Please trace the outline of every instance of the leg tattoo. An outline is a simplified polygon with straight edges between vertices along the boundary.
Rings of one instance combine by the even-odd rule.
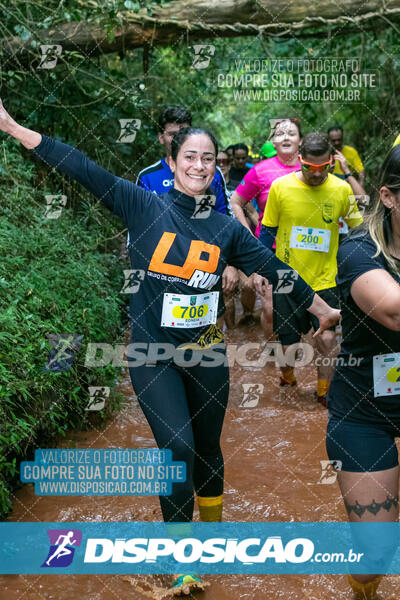
[[[386,510],[388,512],[392,507],[397,507],[399,502],[399,497],[398,495],[394,497],[388,497],[382,502],[377,503],[373,498],[371,503],[366,505],[362,505],[356,500],[354,504],[348,504],[345,499],[344,501],[349,516],[352,510],[360,519],[362,515],[367,511],[375,515],[382,509]]]

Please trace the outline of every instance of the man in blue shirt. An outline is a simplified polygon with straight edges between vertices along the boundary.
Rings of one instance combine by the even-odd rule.
[[[174,177],[169,165],[169,158],[171,151],[171,142],[174,134],[184,127],[188,127],[192,125],[192,117],[190,112],[183,107],[177,106],[169,106],[161,113],[158,123],[159,128],[158,139],[160,143],[165,149],[165,158],[160,159],[155,163],[147,167],[140,172],[137,178],[136,184],[145,189],[159,194],[168,192],[173,187]],[[216,202],[214,208],[219,212],[230,215],[229,204],[226,189],[225,181],[219,167],[217,167],[215,176],[210,186],[209,193],[216,197]]]

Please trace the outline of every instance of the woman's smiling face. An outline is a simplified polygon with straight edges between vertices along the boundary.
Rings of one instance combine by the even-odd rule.
[[[180,148],[175,162],[171,157],[170,164],[171,168],[174,173],[174,188],[188,195],[193,196],[204,194],[215,176],[216,157],[214,144],[207,134],[192,134],[186,139]]]

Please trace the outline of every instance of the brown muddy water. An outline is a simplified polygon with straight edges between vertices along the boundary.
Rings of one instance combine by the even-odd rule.
[[[321,473],[320,461],[327,459],[324,439],[328,412],[315,402],[313,395],[316,385],[316,369],[310,366],[297,371],[298,387],[287,391],[278,387],[278,368],[269,363],[264,369],[234,366],[231,370],[231,392],[223,431],[222,442],[225,464],[224,521],[338,521],[347,520],[337,483],[327,485],[319,484]],[[144,600],[149,598],[156,600],[166,597],[169,576],[77,575],[9,575],[0,577],[0,600],[68,600],[81,598],[85,600]],[[16,494],[9,521],[51,522],[104,521],[162,521],[157,497],[40,497],[35,495],[33,485],[27,483]],[[343,575],[273,576],[212,575],[204,578],[210,584],[205,590],[190,597],[200,600],[351,600],[352,595]],[[126,399],[124,409],[114,417],[102,431],[72,432],[62,441],[63,447],[89,448],[153,448],[155,444],[149,427],[138,405],[127,372],[120,388]],[[260,325],[257,321],[253,326],[240,326],[225,335],[227,343],[238,344],[264,341]],[[263,384],[265,390],[254,408],[243,408],[243,384]],[[391,576],[385,578],[380,588],[380,599],[398,600],[400,596],[400,578]]]

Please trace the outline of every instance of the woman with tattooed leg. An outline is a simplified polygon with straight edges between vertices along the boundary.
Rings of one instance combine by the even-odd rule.
[[[338,479],[350,522],[398,522],[399,461],[395,438],[400,437],[400,145],[390,151],[382,166],[375,199],[364,224],[348,236],[339,248],[337,280],[342,301],[342,319],[343,341],[338,363],[328,396],[329,420],[327,432],[327,450],[330,459],[343,462]],[[357,600],[373,599],[382,576],[373,574],[349,575],[349,582]],[[398,540],[382,540],[389,555],[393,553]],[[377,557],[378,553],[370,541],[370,547]]]

